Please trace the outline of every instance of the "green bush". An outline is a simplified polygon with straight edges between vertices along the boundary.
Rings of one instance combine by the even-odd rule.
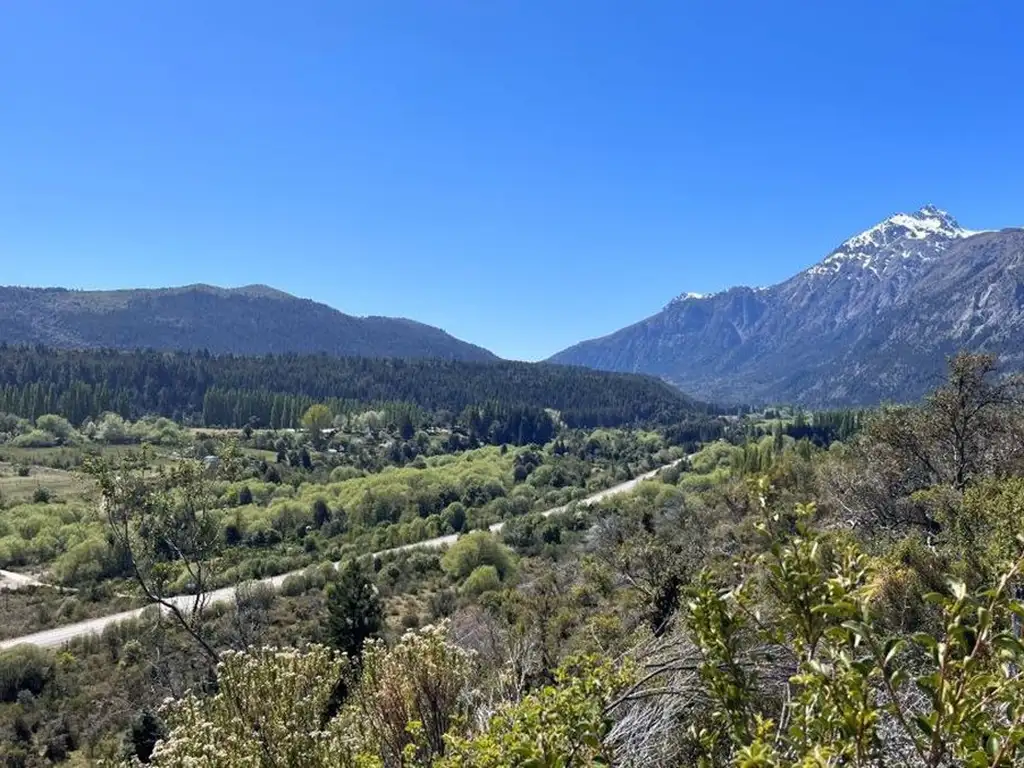
[[[37,448],[43,448],[54,447],[58,444],[58,440],[53,434],[37,429],[35,429],[28,433],[17,437],[11,443],[14,447]]]
[[[332,470],[330,474],[330,479],[331,483],[338,483],[364,476],[364,472],[354,467],[348,466],[341,466]]]
[[[27,691],[38,696],[52,679],[54,672],[54,660],[50,653],[33,646],[22,645],[0,654],[0,701],[7,702],[16,701],[20,692]]]
[[[501,586],[501,579],[496,568],[492,565],[483,565],[474,569],[465,582],[462,589],[465,595],[477,596],[486,592],[498,590]]]
[[[272,586],[259,582],[245,582],[237,586],[235,590],[235,604],[239,610],[254,609],[264,610],[269,609],[276,599],[277,594]]]
[[[53,436],[59,444],[73,442],[80,437],[65,417],[53,414],[46,414],[38,417],[36,421],[36,428]]]
[[[451,578],[460,579],[468,576],[481,566],[493,566],[500,579],[504,580],[513,571],[515,566],[513,553],[492,534],[484,531],[475,531],[461,537],[449,549],[442,558],[441,563],[442,568]]]
[[[302,574],[294,574],[289,576],[283,581],[280,591],[281,595],[290,597],[302,595],[306,592],[308,585],[306,577]]]

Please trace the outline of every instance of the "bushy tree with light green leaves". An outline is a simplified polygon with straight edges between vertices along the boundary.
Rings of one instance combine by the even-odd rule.
[[[54,436],[58,444],[65,444],[72,443],[80,439],[78,433],[67,419],[59,415],[53,414],[40,415],[36,420],[36,428]]]
[[[459,538],[442,557],[442,568],[451,578],[464,579],[480,566],[493,566],[502,580],[507,579],[515,571],[515,556],[509,548],[503,545],[495,535],[485,531],[474,531]]]
[[[314,446],[319,450],[326,444],[326,438],[324,431],[332,427],[334,415],[327,405],[318,403],[310,406],[302,416],[302,426],[308,431]]]
[[[472,596],[477,596],[489,591],[497,590],[501,588],[501,579],[496,568],[492,565],[484,565],[476,567],[466,580],[462,588],[464,594]]]

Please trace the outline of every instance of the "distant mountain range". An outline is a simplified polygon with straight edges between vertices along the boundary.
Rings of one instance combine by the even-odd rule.
[[[949,213],[928,205],[914,213],[895,215],[844,242],[819,263],[781,283],[765,288],[736,287],[713,295],[683,294],[651,317],[602,338],[582,342],[551,357],[550,362],[656,375],[703,399],[719,402],[795,402],[813,406],[868,405],[889,400],[915,400],[934,386],[943,372],[945,357],[962,348],[998,353],[1006,370],[1024,370],[1024,229],[978,232],[963,229]]]
[[[195,350],[246,355],[273,353],[327,353],[332,355],[407,358],[438,358],[466,361],[489,361],[499,359],[487,350],[460,340],[437,328],[409,320],[383,317],[353,317],[322,304],[260,285],[226,289],[201,284],[176,288],[103,291],[82,291],[53,288],[0,287],[0,342],[15,344],[40,344],[62,348],[151,348],[159,350]]]

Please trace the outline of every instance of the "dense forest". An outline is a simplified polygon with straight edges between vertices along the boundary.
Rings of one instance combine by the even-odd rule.
[[[556,409],[567,424],[581,427],[614,426],[636,423],[677,423],[714,410],[694,402],[662,382],[643,376],[605,373],[570,367],[512,362],[474,363],[440,360],[336,358],[325,355],[285,355],[250,357],[185,352],[62,350],[38,347],[0,345],[0,411],[31,419],[47,413],[58,413],[76,424],[110,411],[130,420],[152,413],[195,425],[237,427],[248,425],[275,428],[297,427],[304,412],[314,402],[328,402],[334,414],[387,403],[406,403],[432,413],[461,414],[467,407],[490,405],[491,410],[521,407]]]

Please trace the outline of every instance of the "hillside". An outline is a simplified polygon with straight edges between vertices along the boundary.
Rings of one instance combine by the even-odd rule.
[[[660,376],[697,396],[722,402],[798,402],[813,406],[868,405],[888,400],[911,401],[921,396],[940,378],[946,357],[961,349],[998,353],[1007,371],[1024,369],[1024,352],[1019,341],[1024,330],[1024,229],[977,233],[961,227],[950,214],[928,205],[912,214],[897,214],[843,243],[821,262],[783,282],[767,288],[736,287],[713,295],[684,294],[649,318],[600,339],[582,342],[553,356],[551,361],[608,370],[638,372]]]
[[[0,287],[0,341],[15,344],[40,344],[64,348],[151,348],[161,350],[207,350],[215,354],[326,353],[333,355],[416,358],[435,357],[449,359],[485,361],[497,359],[491,352],[453,337],[439,329],[406,319],[350,316],[325,305],[259,285],[226,290],[201,284],[176,288],[105,291],[74,291],[57,288]]]

